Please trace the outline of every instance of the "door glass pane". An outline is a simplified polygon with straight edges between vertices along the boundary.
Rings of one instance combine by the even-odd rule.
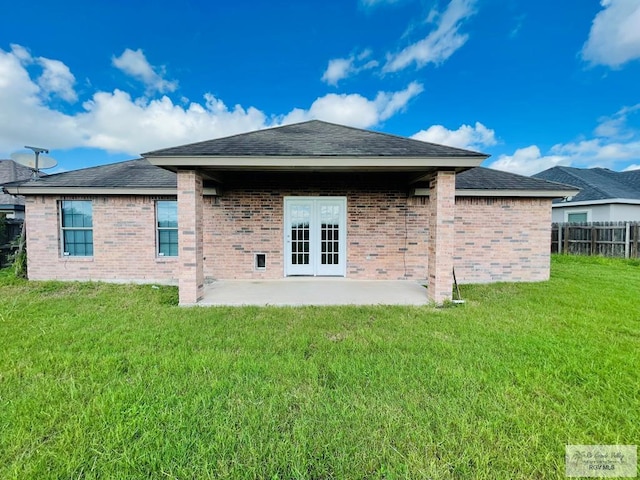
[[[309,265],[309,249],[311,210],[311,206],[307,205],[293,205],[291,209],[290,219],[291,223],[290,227],[292,243],[292,265]]]
[[[337,205],[320,205],[320,212],[321,240],[321,265],[329,265],[338,264],[339,254],[339,249],[338,234],[340,219],[340,207]]]

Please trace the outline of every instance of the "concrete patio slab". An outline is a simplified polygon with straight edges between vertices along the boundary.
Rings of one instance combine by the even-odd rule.
[[[198,306],[292,306],[325,305],[426,305],[428,301],[426,287],[411,281],[380,281],[354,280],[343,278],[289,277],[284,279],[274,280],[219,280],[205,286],[204,299],[198,302]]]

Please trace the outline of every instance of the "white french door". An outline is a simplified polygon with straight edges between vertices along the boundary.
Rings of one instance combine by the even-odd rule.
[[[286,197],[284,200],[285,218],[285,275],[336,276],[346,276],[346,197]]]

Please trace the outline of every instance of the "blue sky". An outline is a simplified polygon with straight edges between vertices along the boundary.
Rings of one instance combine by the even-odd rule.
[[[491,153],[484,165],[529,175],[556,165],[623,169],[640,168],[640,0],[536,0],[349,0],[245,2],[165,1],[34,1],[4,3],[0,41],[0,159],[28,144],[49,148],[61,171],[134,158],[146,151],[314,118]]]

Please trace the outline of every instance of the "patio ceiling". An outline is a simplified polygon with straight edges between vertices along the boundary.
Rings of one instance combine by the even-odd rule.
[[[402,157],[398,158],[344,157],[321,158],[279,157],[154,157],[150,156],[146,158],[153,164],[174,172],[181,170],[196,170],[206,179],[224,184],[230,174],[267,173],[385,173],[403,174],[407,182],[412,183],[428,180],[437,170],[447,170],[459,173],[479,165],[485,158],[470,157],[458,158],[453,157],[443,158],[412,158]]]

